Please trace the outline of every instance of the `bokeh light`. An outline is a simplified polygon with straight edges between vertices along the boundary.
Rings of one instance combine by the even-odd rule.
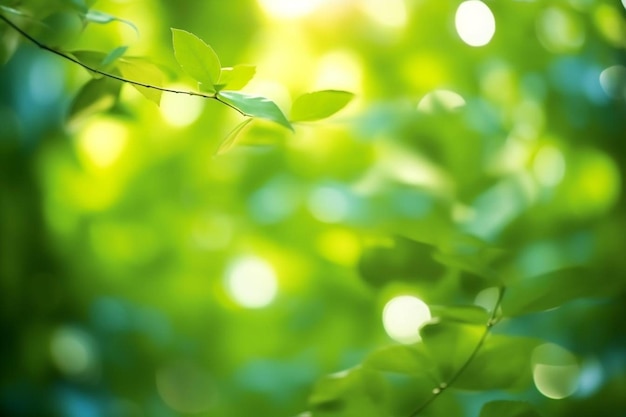
[[[278,286],[276,274],[270,264],[260,258],[248,256],[244,257],[236,258],[230,265],[227,271],[226,280],[226,286],[229,293],[236,302],[240,305],[247,308],[261,308],[270,304],[274,299],[278,290]]]
[[[565,398],[571,395],[577,390],[580,368],[573,354],[559,346],[554,344],[549,343],[538,346],[533,352],[532,358],[533,368],[533,378],[536,388],[545,396],[552,399],[560,399]]]
[[[494,35],[496,30],[495,18],[491,10],[486,4],[479,0],[471,0],[461,3],[457,9],[455,16],[455,24],[457,32],[460,38],[469,46],[478,47],[486,45],[490,42]]]
[[[386,303],[384,307],[382,317],[384,328],[388,335],[393,339],[401,343],[409,344],[417,342],[421,340],[419,329],[431,319],[431,314],[427,304],[415,296],[407,295],[401,295],[393,298]]]

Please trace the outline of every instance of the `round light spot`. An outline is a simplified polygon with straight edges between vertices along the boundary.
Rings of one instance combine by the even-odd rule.
[[[383,323],[385,330],[390,337],[398,342],[407,344],[417,342],[421,340],[419,329],[432,318],[429,308],[423,301],[416,297],[407,295],[402,295],[391,299],[385,306],[383,310]]]
[[[248,308],[259,308],[264,307],[271,303],[275,297],[278,289],[276,276],[274,271],[268,263],[261,259],[254,257],[244,257],[235,260],[228,269],[227,274],[227,288],[233,299],[242,306]]]
[[[88,375],[94,371],[97,365],[95,356],[94,345],[89,335],[77,329],[69,327],[61,327],[55,331],[52,337],[50,345],[50,352],[54,363],[61,372],[69,376],[76,377],[83,377]]]
[[[86,166],[101,169],[107,168],[115,164],[123,152],[127,144],[128,138],[128,131],[125,125],[115,120],[109,119],[98,119],[88,124],[82,132],[78,135],[76,145],[79,157]]]
[[[538,346],[533,352],[532,358],[533,368],[533,378],[535,385],[539,391],[545,396],[552,399],[560,399],[565,398],[571,395],[576,391],[580,372],[580,368],[573,354],[559,346],[549,343]]]
[[[426,94],[418,103],[417,110],[422,112],[430,114],[434,113],[438,110],[453,111],[462,107],[467,103],[461,95],[449,90],[439,89],[441,90],[435,90]]]
[[[204,107],[205,98],[190,96],[183,94],[167,93],[162,95],[159,108],[162,115],[166,122],[172,126],[177,127],[184,127],[189,125],[196,121],[200,115]],[[173,86],[168,88],[185,90],[186,87]]]
[[[542,13],[537,22],[537,35],[541,43],[548,51],[556,53],[563,53],[576,51],[583,45],[585,38],[584,26],[574,15],[556,7],[550,7]]]
[[[619,65],[615,65],[605,69],[600,73],[599,80],[603,91],[610,97],[618,99],[626,99],[626,67]]]
[[[372,20],[384,26],[393,27],[402,27],[406,22],[407,15],[406,10],[406,6],[404,0],[366,0],[361,3],[364,10]]]
[[[483,46],[489,43],[494,35],[496,27],[494,15],[488,6],[480,0],[470,0],[461,3],[457,9],[455,17],[455,26],[458,34],[463,41],[470,46],[476,47]]]
[[[156,374],[156,384],[157,390],[162,399],[169,407],[178,412],[188,414],[193,414],[207,411],[210,407],[213,401],[213,397],[214,385],[211,378],[196,365],[187,362],[181,361],[163,367],[158,370]]]
[[[330,187],[320,187],[312,192],[309,199],[308,204],[309,209],[315,218],[323,222],[330,223],[340,222],[346,218],[349,212],[349,202],[345,193],[338,189]]]
[[[558,185],[564,177],[566,165],[565,160],[560,150],[552,146],[544,146],[535,157],[533,165],[533,172],[537,180],[542,186],[551,187]]]

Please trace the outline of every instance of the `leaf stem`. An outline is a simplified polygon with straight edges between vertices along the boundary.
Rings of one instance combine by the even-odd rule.
[[[505,287],[503,286],[499,288],[498,297],[492,311],[486,324],[485,329],[480,339],[472,352],[463,364],[447,382],[441,384],[433,389],[432,395],[428,398],[414,410],[411,413],[408,417],[414,417],[418,415],[440,396],[445,390],[453,385],[468,367],[474,359],[482,347],[492,327],[495,325],[497,317],[497,313],[505,293]]]
[[[217,94],[208,94],[192,91],[177,90],[153,85],[132,80],[113,74],[103,71],[82,62],[70,55],[44,44],[29,34],[0,12],[0,19],[16,31],[22,36],[35,45],[40,48],[68,60],[93,73],[135,86],[147,88],[169,93],[182,94],[216,100],[244,116],[249,116],[249,115],[232,105],[220,99]]]

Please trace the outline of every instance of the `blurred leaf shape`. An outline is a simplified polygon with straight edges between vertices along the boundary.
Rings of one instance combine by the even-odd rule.
[[[183,30],[172,28],[173,45],[176,59],[180,66],[192,77],[202,85],[205,91],[215,92],[215,85],[219,79],[221,71],[221,66],[219,58],[213,49],[202,40],[193,34]]]
[[[122,84],[109,78],[104,77],[97,79],[93,79],[89,81],[82,87],[73,100],[67,118],[69,124],[74,125],[79,123],[90,115],[107,110],[113,106],[119,94]]]
[[[123,19],[117,17],[101,11],[95,10],[89,10],[83,15],[84,19],[88,22],[100,24],[107,24],[113,22],[119,22],[127,25],[133,29],[138,36],[139,31],[135,24],[130,21]]]
[[[246,126],[254,119],[248,118],[235,127],[225,138],[220,144],[216,150],[214,155],[218,155],[226,153],[229,150],[236,144],[239,135]]]
[[[363,367],[380,371],[412,375],[422,375],[432,370],[434,366],[434,362],[425,350],[424,345],[420,343],[412,346],[408,345],[393,345],[384,347],[373,352],[367,357],[363,363]]]
[[[527,389],[532,380],[531,356],[535,347],[541,343],[538,339],[500,335],[489,335],[480,349],[466,368],[456,381],[454,386],[461,389],[474,390],[509,390],[513,391]]]
[[[441,321],[483,325],[486,325],[489,319],[489,314],[485,309],[479,306],[471,305],[450,306],[436,305],[429,305],[430,310],[433,318]]]
[[[580,267],[570,267],[535,276],[523,278],[509,284],[502,302],[502,308],[504,316],[516,316],[538,312],[558,307],[570,301],[581,298],[608,295],[615,282],[601,277],[594,276],[590,270]]]
[[[345,107],[353,98],[354,94],[349,92],[336,90],[324,90],[305,94],[297,98],[294,102],[291,111],[291,121],[295,122],[306,121],[314,121],[329,117]]]
[[[429,324],[423,327],[420,331],[422,339],[427,351],[436,363],[439,372],[440,382],[447,382],[458,370],[462,368],[480,342],[483,335],[486,330],[485,326],[481,326],[465,324],[440,322]]]
[[[117,66],[124,77],[130,80],[156,87],[161,87],[163,83],[163,75],[159,69],[155,65],[144,59],[138,58],[122,58],[118,60]],[[161,91],[155,88],[146,87],[132,84],[143,96],[159,105],[161,97]]]
[[[264,97],[251,95],[233,91],[222,91],[218,93],[218,99],[234,107],[240,111],[245,115],[252,117],[256,117],[272,121],[293,131],[293,128],[279,107],[272,101]]]
[[[498,400],[484,404],[481,410],[479,417],[542,417],[529,403],[521,401]]]

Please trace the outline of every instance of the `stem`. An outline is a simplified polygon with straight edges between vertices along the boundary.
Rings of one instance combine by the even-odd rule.
[[[502,301],[505,291],[505,287],[500,287],[499,291],[498,298],[493,308],[493,310],[486,324],[485,330],[482,335],[479,341],[472,352],[463,364],[447,382],[441,384],[433,389],[432,395],[416,408],[408,417],[414,417],[420,414],[425,409],[448,388],[454,384],[471,363],[482,347],[491,329],[495,323],[498,309]]]
[[[29,34],[1,13],[0,14],[0,19],[16,31],[22,36],[40,48],[72,62],[89,71],[118,81],[136,86],[147,88],[169,93],[184,94],[191,96],[195,96],[215,100],[227,106],[245,116],[249,115],[232,105],[220,99],[217,94],[207,94],[199,92],[178,90],[161,87],[132,80],[113,74],[101,70],[86,64],[67,54],[44,44]]]

